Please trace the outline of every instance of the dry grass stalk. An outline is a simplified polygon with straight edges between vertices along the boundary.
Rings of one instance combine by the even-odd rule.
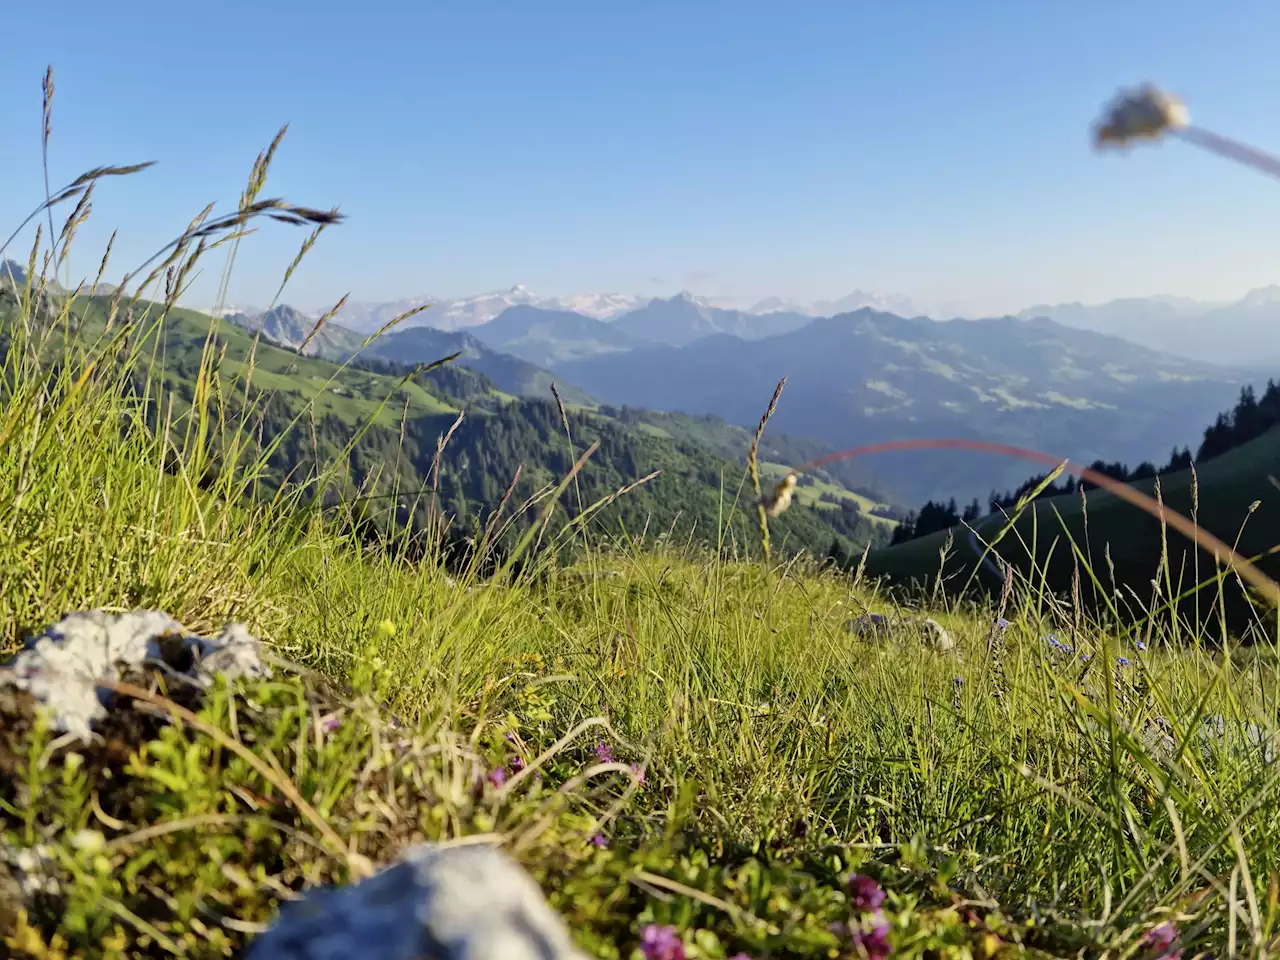
[[[748,456],[748,467],[757,504],[757,516],[764,558],[767,564],[770,557],[770,541],[767,521],[771,508],[763,499],[759,475],[758,456],[759,444],[767,424],[774,413],[787,380],[785,375],[777,385],[766,410],[759,423],[755,432]],[[787,494],[788,504],[791,496]]]

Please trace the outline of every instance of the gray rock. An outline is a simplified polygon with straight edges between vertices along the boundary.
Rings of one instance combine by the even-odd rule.
[[[947,630],[932,618],[919,618],[914,623],[924,645],[939,651],[952,651],[955,647],[955,642]]]
[[[890,620],[882,614],[869,613],[850,620],[846,623],[847,631],[857,636],[872,637],[885,637],[889,635],[890,629]]]
[[[949,651],[955,649],[955,642],[947,630],[931,617],[906,617],[894,618],[881,614],[869,613],[847,621],[846,630],[854,635],[869,638],[888,638],[893,636],[914,635],[925,646],[938,651]]]
[[[586,960],[574,947],[559,917],[550,910],[536,884],[509,858],[492,846],[476,844],[447,846],[428,844],[412,848],[400,862],[353,886],[312,890],[303,900],[284,906],[276,923],[251,946],[245,960],[466,960]]]
[[[152,663],[174,665],[188,653],[192,662],[184,672],[192,680],[205,684],[218,674],[231,678],[265,675],[266,669],[260,655],[259,642],[240,624],[229,625],[219,637],[212,639],[186,635],[178,623],[162,611],[135,611],[117,615],[97,610],[70,614],[29,641],[25,649],[0,668],[0,686],[9,686],[25,691],[50,710],[55,728],[89,741],[93,722],[104,718],[111,696],[97,684],[119,679],[122,671]]]

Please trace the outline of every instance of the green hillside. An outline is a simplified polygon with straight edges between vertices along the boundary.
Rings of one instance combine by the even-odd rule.
[[[1009,562],[1026,578],[1045,582],[1052,590],[1064,593],[1071,589],[1076,566],[1072,545],[1084,554],[1088,566],[1108,590],[1096,591],[1085,572],[1082,588],[1084,599],[1099,603],[1109,599],[1131,608],[1145,605],[1152,595],[1151,579],[1160,574],[1162,597],[1180,593],[1214,574],[1214,560],[1175,531],[1163,529],[1157,519],[1108,492],[1094,488],[1083,496],[1076,493],[1034,500],[995,545],[993,558]],[[1280,492],[1273,478],[1280,472],[1280,430],[1274,429],[1197,467],[1159,477],[1160,496],[1168,507],[1188,517],[1248,558],[1263,554],[1280,542]],[[975,538],[963,526],[869,553],[866,571],[900,583],[931,584],[941,572],[952,585],[965,582],[975,571],[979,582],[997,588],[1000,580],[989,566],[980,565],[973,544],[993,541],[1007,525],[1001,516],[985,516],[974,525]],[[1235,627],[1245,626],[1235,579],[1229,577],[1222,587],[1232,602]],[[1280,574],[1276,556],[1260,559],[1259,566],[1274,578]],[[1147,479],[1131,486],[1154,497],[1157,480]],[[1124,587],[1120,601],[1109,595],[1112,579]],[[1195,614],[1197,601],[1191,597],[1180,606],[1184,613]],[[952,545],[944,568],[939,559],[949,537]],[[1212,604],[1202,595],[1199,608],[1206,611]],[[1167,569],[1162,570],[1161,557],[1167,543]]]
[[[600,446],[561,497],[558,512],[572,514],[658,472],[635,489],[591,515],[591,527],[614,535],[671,534],[717,544],[725,532],[737,550],[754,542],[756,521],[743,466],[683,437],[662,436],[587,410],[570,408],[563,417],[552,401],[511,397],[477,372],[449,365],[407,378],[300,355],[256,338],[232,323],[220,322],[210,352],[223,398],[225,424],[214,432],[212,443],[247,426],[265,456],[264,491],[276,490],[284,478],[304,483],[337,459],[343,462],[342,476],[328,486],[328,498],[362,498],[380,528],[426,528],[441,509],[459,532],[474,531],[504,499],[515,476],[520,480],[509,496],[510,509],[547,495],[593,442]],[[182,413],[193,405],[212,319],[183,308],[172,310],[157,331],[158,304],[138,303],[128,324],[117,318],[114,330],[133,327],[116,349],[135,352],[136,391],[162,387],[164,397],[152,409],[172,403],[177,417],[169,432],[183,436]],[[774,526],[779,549],[825,555],[835,540],[846,549],[859,548],[878,536],[882,525],[857,511],[803,508],[779,518]],[[98,342],[106,329],[110,297],[78,299],[73,308],[74,342]],[[432,467],[439,439],[451,433],[434,489]],[[533,522],[540,507],[514,519],[513,533]],[[56,335],[45,350],[56,353],[64,339]]]

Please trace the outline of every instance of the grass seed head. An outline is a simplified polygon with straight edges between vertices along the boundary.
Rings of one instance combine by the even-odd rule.
[[[1121,92],[1095,127],[1095,145],[1100,148],[1108,146],[1125,147],[1138,140],[1157,140],[1170,131],[1185,128],[1190,121],[1186,106],[1180,100],[1150,84],[1145,84],[1137,89]]]
[[[762,498],[761,502],[769,516],[776,517],[790,507],[798,481],[797,475],[789,472],[776,486],[770,493]]]

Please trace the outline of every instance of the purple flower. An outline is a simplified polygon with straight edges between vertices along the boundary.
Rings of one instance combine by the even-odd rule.
[[[613,762],[613,755],[611,747],[605,743],[600,743],[593,749],[598,760],[603,763]]]
[[[1142,641],[1135,641],[1135,647],[1140,651],[1145,651],[1147,648],[1147,644]]]
[[[511,762],[511,768],[513,772],[518,772],[524,769],[526,765],[524,758],[517,755]]]
[[[849,892],[850,903],[857,909],[865,912],[876,911],[885,900],[885,893],[874,879],[862,874],[854,873],[845,881]]]
[[[872,916],[872,925],[867,929],[860,930],[855,932],[853,938],[855,945],[860,946],[870,960],[881,960],[890,956],[891,950],[888,940],[890,925],[883,915],[878,912]]]
[[[994,622],[995,629],[1001,632],[1005,631],[1009,627],[1009,622],[1005,617],[1000,617]]]
[[[1128,658],[1122,656],[1117,658],[1116,663],[1118,667],[1127,667],[1131,665],[1131,660]]]
[[[597,833],[591,838],[590,842],[597,847],[601,848],[605,848],[608,846],[608,842],[604,835]]]
[[[1178,936],[1177,926],[1169,921],[1165,921],[1147,931],[1143,939],[1144,944],[1157,950],[1166,950],[1173,945]]]
[[[1056,633],[1050,633],[1043,638],[1054,650],[1061,653],[1068,654],[1072,652],[1072,648],[1070,644],[1059,640]]]
[[[641,952],[646,960],[685,960],[685,952],[684,945],[674,927],[649,924],[643,930],[641,940]]]
[[[638,785],[644,785],[646,781],[644,771],[638,763],[632,763],[630,766],[631,771],[637,780]]]
[[[506,780],[507,776],[507,772],[505,768],[500,766],[491,771],[488,775],[487,779],[490,785],[496,789],[502,787]]]

